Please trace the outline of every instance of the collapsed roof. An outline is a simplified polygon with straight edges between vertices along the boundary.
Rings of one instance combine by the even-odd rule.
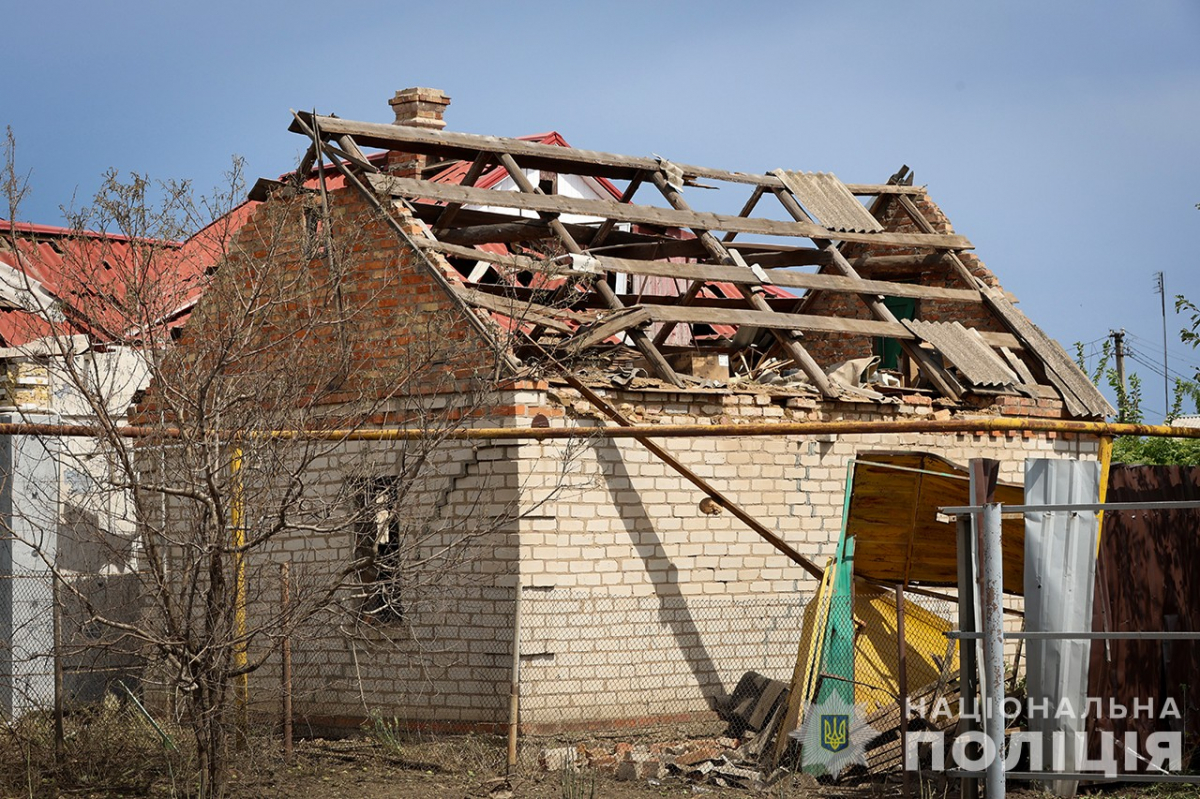
[[[332,175],[376,196],[387,197],[425,224],[414,244],[441,257],[439,281],[480,316],[515,334],[513,352],[518,358],[556,361],[577,372],[595,367],[648,377],[674,387],[750,382],[775,383],[830,399],[881,399],[889,393],[923,391],[953,401],[1006,394],[1060,398],[1072,417],[1103,417],[1113,410],[1062,348],[1019,312],[973,255],[969,240],[955,233],[905,168],[884,184],[845,184],[831,174],[776,170],[767,174],[743,173],[566,147],[561,138],[507,139],[410,126],[361,122],[304,113],[290,127],[315,142],[297,174],[308,177],[327,158]],[[694,210],[685,195],[716,195],[715,188],[749,193],[737,214]],[[366,155],[363,147],[431,159],[434,163],[404,175],[386,171],[380,154]]]

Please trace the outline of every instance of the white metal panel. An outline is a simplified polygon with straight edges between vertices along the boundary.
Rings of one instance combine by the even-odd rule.
[[[1098,521],[1096,511],[1053,511],[1026,513],[1025,574],[1025,622],[1029,631],[1090,632],[1091,628]],[[1073,743],[1075,734],[1086,730],[1084,714],[1091,642],[1083,640],[1028,640],[1027,682],[1029,699],[1052,709],[1046,714],[1030,714],[1029,730],[1042,734],[1045,770],[1060,766],[1052,760],[1051,733],[1058,731],[1066,733],[1066,740]],[[1026,505],[1089,503],[1099,502],[1100,467],[1098,463],[1072,460],[1031,459],[1026,461],[1025,498]],[[1060,796],[1073,796],[1078,783],[1064,780],[1048,783],[1050,791]],[[1067,744],[1060,770],[1079,771],[1074,746]],[[1066,700],[1074,713],[1056,713]]]

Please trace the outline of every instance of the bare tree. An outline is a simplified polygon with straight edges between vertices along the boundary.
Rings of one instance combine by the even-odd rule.
[[[28,510],[42,529],[58,533],[58,553],[31,540],[88,624],[90,643],[139,657],[145,680],[174,702],[194,737],[202,797],[223,796],[232,711],[246,707],[246,677],[272,658],[284,637],[370,630],[405,636],[406,604],[475,573],[472,560],[504,540],[528,505],[511,481],[504,490],[463,492],[449,514],[445,507],[471,443],[452,441],[454,432],[486,419],[503,391],[509,346],[498,328],[490,341],[474,335],[462,309],[440,300],[379,211],[349,192],[314,193],[292,184],[261,204],[244,203],[240,167],[236,163],[223,190],[201,200],[187,184],[161,184],[109,174],[92,204],[68,213],[72,234],[53,241],[53,265],[38,256],[33,238],[10,227],[8,249],[23,261],[13,290],[29,301],[27,339],[9,356],[43,372],[64,421],[87,424],[91,435],[68,439],[59,449],[65,489],[61,506]],[[10,219],[16,218],[25,186],[14,166],[10,139],[4,176]],[[412,431],[407,440],[367,446],[365,431],[392,426]],[[286,610],[276,600],[278,565],[292,563],[293,593]],[[116,602],[113,590],[96,591],[95,576],[121,574],[131,587]],[[564,486],[571,451],[564,448]]]

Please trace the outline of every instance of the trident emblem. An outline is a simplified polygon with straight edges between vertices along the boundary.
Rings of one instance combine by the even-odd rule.
[[[821,714],[821,747],[832,753],[838,753],[849,745],[848,726],[850,717],[846,714]]]

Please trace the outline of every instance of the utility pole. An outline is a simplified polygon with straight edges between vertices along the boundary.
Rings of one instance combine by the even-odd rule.
[[[1125,329],[1117,331],[1110,331],[1110,336],[1114,342],[1115,357],[1118,382],[1118,422],[1125,423],[1126,403],[1125,346]]]
[[[1169,410],[1172,404],[1169,383],[1168,355],[1167,350],[1168,343],[1167,332],[1167,323],[1165,299],[1165,286],[1164,273],[1160,271],[1156,273],[1157,283],[1157,290],[1160,295],[1162,312],[1163,344],[1163,366],[1164,388],[1164,407]]]

